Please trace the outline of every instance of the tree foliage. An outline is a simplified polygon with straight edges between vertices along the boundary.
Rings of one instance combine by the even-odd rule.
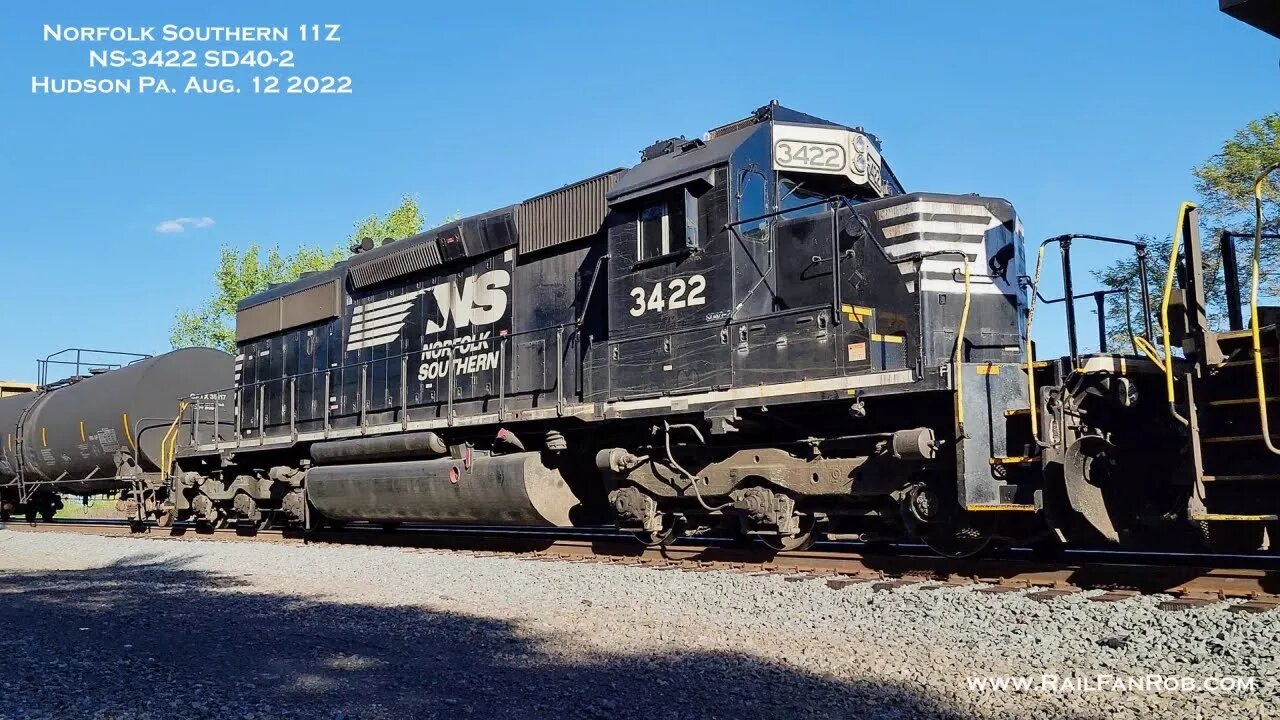
[[[197,308],[179,311],[171,330],[170,342],[173,347],[201,346],[219,348],[233,353],[235,349],[234,321],[236,305],[242,300],[277,284],[291,282],[306,273],[326,270],[347,258],[349,246],[367,236],[379,241],[386,239],[401,239],[420,233],[426,221],[415,198],[406,195],[398,206],[384,215],[372,215],[356,223],[346,242],[328,249],[317,246],[302,246],[292,253],[284,255],[278,246],[264,248],[255,242],[241,249],[224,245],[220,250],[219,262],[215,270],[212,296]]]
[[[1253,183],[1258,174],[1266,168],[1280,163],[1280,113],[1273,113],[1248,123],[1225,142],[1220,152],[1192,171],[1197,180],[1196,186],[1201,199],[1200,205],[1205,216],[1223,227],[1233,226],[1239,229],[1252,229],[1254,213]],[[1264,223],[1273,230],[1280,215],[1280,188],[1274,180],[1264,184]]]
[[[1254,225],[1253,183],[1258,174],[1266,168],[1280,162],[1280,113],[1273,113],[1248,123],[1223,144],[1221,150],[1193,169],[1201,212],[1201,241],[1206,273],[1205,290],[1210,322],[1216,326],[1223,326],[1227,311],[1221,253],[1217,241],[1222,230],[1252,233]],[[1111,341],[1120,348],[1129,345],[1129,323],[1137,333],[1143,332],[1137,259],[1127,256],[1092,274],[1106,287],[1125,290],[1107,300],[1107,324]],[[1158,336],[1158,312],[1172,239],[1171,235],[1161,238],[1139,237],[1148,243],[1148,288],[1152,299],[1153,325]],[[1261,294],[1274,296],[1280,289],[1280,275],[1270,269],[1280,264],[1280,243],[1268,239],[1262,246]],[[1273,233],[1280,224],[1280,188],[1278,171],[1263,187],[1264,232]],[[1241,288],[1246,295],[1249,281],[1249,262],[1252,246],[1247,240],[1237,245]]]
[[[425,224],[425,219],[415,198],[405,194],[399,206],[382,216],[373,214],[356,223],[353,231],[348,239],[348,246],[358,244],[363,238],[371,238],[376,245],[388,239],[393,240],[408,238],[423,231]]]

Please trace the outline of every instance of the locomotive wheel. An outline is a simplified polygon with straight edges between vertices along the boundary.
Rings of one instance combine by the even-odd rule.
[[[758,536],[760,540],[764,545],[777,552],[787,552],[807,550],[812,547],[817,538],[815,530],[816,523],[810,515],[801,519],[800,524],[800,530],[796,535],[783,537],[762,535]]]
[[[25,510],[25,519],[28,524],[36,524],[38,513],[37,508],[29,504]]]
[[[175,513],[173,508],[169,507],[157,512],[155,516],[155,522],[157,527],[164,528],[172,527],[175,517]]]
[[[671,544],[680,537],[683,524],[680,519],[671,519],[671,516],[666,516],[663,520],[663,529],[656,531],[642,531],[633,533],[636,538],[647,547],[663,547]]]
[[[965,558],[978,554],[987,548],[991,541],[990,536],[971,526],[966,525],[958,527],[946,525],[940,525],[922,534],[920,538],[930,549],[941,556],[953,558]]]
[[[6,508],[0,508],[0,522],[8,522],[11,518],[11,511]]]

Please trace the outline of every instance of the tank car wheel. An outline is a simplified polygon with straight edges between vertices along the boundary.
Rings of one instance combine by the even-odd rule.
[[[818,534],[815,530],[816,523],[811,516],[806,516],[800,520],[800,530],[797,534],[790,536],[771,536],[763,535],[757,536],[764,545],[777,552],[790,552],[807,550],[816,542]]]
[[[0,509],[0,522],[6,522],[10,521],[11,517],[11,511],[7,509]]]
[[[25,510],[24,514],[25,520],[28,524],[35,524],[37,520],[38,514],[37,508],[31,505],[28,505]]]
[[[47,506],[39,510],[40,517],[42,521],[47,523],[55,521],[56,509],[51,506]]]

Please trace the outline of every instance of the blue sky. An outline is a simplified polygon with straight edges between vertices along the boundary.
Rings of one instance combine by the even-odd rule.
[[[367,2],[251,3],[95,2],[7,3],[0,12],[0,244],[6,302],[0,378],[31,379],[37,358],[69,345],[160,353],[177,309],[196,305],[209,293],[218,244],[334,245],[363,215],[392,208],[404,192],[417,195],[432,218],[488,210],[637,159],[637,151],[656,139],[700,132],[743,115],[773,98],[797,109],[868,129],[883,138],[885,156],[909,190],[1002,195],[1018,207],[1031,241],[1070,231],[1126,236],[1169,233],[1178,201],[1194,197],[1190,168],[1208,157],[1237,126],[1274,109],[1279,42],[1218,12],[1216,0],[1086,0],[1077,3],[949,2],[629,3],[393,3]],[[350,75],[355,92],[344,96],[62,96],[30,94],[31,76],[102,77],[119,73],[88,68],[89,44],[43,43],[42,25],[284,25],[342,23],[338,45],[291,44],[299,74]],[[1042,347],[1060,347],[1061,321],[1047,312],[1036,321]],[[186,217],[183,232],[160,233],[156,227]],[[1109,260],[1109,252],[1081,253],[1085,265]],[[246,85],[254,71],[227,72]],[[167,70],[162,76],[183,79],[189,71]]]

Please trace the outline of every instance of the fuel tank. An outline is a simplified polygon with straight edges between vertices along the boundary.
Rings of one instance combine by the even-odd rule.
[[[459,524],[542,526],[571,526],[570,513],[579,503],[559,471],[546,467],[537,451],[495,456],[478,456],[468,464],[451,458],[394,462],[319,466],[309,469],[306,480],[308,497],[318,511],[333,520],[404,521]]]
[[[0,399],[0,461],[0,478],[11,478],[21,471],[27,482],[60,481],[51,489],[57,492],[82,495],[113,491],[128,484],[117,479],[116,453],[122,450],[132,456],[143,471],[159,471],[163,439],[177,416],[179,402],[197,395],[208,416],[216,402],[223,418],[231,418],[229,397],[210,397],[210,392],[233,384],[233,359],[228,353],[206,348],[188,348],[145,359],[112,371],[75,380],[49,389]],[[190,428],[184,424],[181,431],[189,436]]]

